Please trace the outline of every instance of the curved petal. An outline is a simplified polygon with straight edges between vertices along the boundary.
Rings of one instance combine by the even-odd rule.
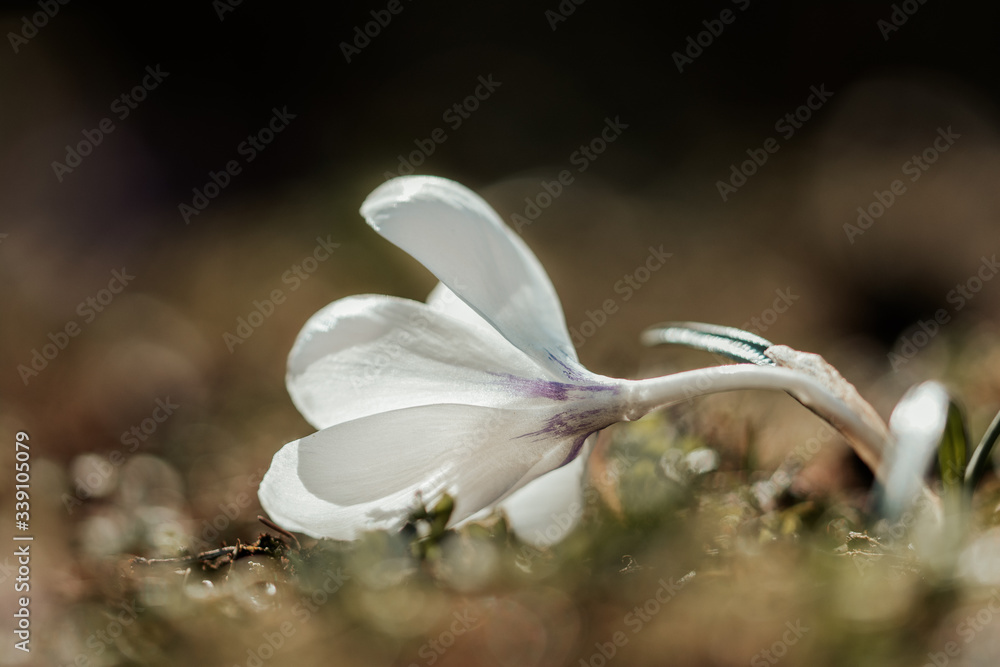
[[[557,377],[572,377],[579,367],[575,351],[569,337],[561,305],[549,278],[533,253],[482,198],[462,185],[446,179],[428,176],[405,176],[387,181],[370,194],[361,207],[361,213],[377,232],[418,260],[508,340]]]
[[[387,296],[363,295],[343,298],[318,311],[304,326],[290,352],[286,382],[294,403],[309,422],[320,429],[348,420],[390,410],[429,404],[455,402],[476,405],[500,406],[518,398],[515,387],[541,392],[552,383],[540,379],[538,366],[488,326],[472,326],[419,302]]]
[[[286,445],[276,455],[258,490],[262,507],[280,526],[316,537],[353,539],[366,530],[399,529],[420,498],[429,505],[447,491],[455,497],[456,504],[451,521],[457,522],[505,496],[557,464],[574,448],[572,437],[553,437],[533,431],[558,405],[532,409],[499,409],[467,405],[443,404],[396,410],[342,423]]]

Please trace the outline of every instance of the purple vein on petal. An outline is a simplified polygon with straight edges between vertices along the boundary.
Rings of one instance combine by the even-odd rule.
[[[527,378],[505,373],[489,373],[493,376],[497,377],[503,385],[519,395],[535,398],[544,398],[555,401],[565,401],[574,398],[571,393],[580,392],[584,396],[602,392],[614,392],[617,388],[612,386],[588,384],[584,385],[547,380],[539,378]]]
[[[542,436],[558,438],[581,434],[586,436],[619,420],[606,407],[584,410],[569,410],[560,412],[546,420],[546,424],[542,429],[520,435],[516,439]]]
[[[558,467],[562,467],[574,460],[579,454],[589,434],[582,435],[574,442],[570,451]]]
[[[546,350],[548,358],[554,362],[562,368],[564,373],[569,380],[581,380],[585,378],[579,371],[579,369],[566,363],[564,359],[555,355],[550,351]]]
[[[527,378],[506,373],[489,372],[499,383],[517,395],[532,398],[539,398],[566,403],[567,408],[548,418],[541,429],[519,435],[514,439],[531,438],[548,438],[561,439],[575,436],[570,451],[558,467],[566,465],[578,456],[589,435],[622,419],[615,401],[610,399],[620,392],[620,388],[614,385],[570,383],[536,378]],[[585,380],[587,378],[551,355],[549,356],[563,366],[569,379]],[[584,409],[574,409],[574,402],[590,399],[585,405],[594,405],[597,398],[599,407]]]

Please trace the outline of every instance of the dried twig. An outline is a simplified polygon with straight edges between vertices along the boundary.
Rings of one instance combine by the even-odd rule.
[[[290,532],[282,528],[269,519],[261,515],[258,515],[257,519],[267,527],[290,539],[295,545],[295,549],[301,549],[301,546],[296,536]]]

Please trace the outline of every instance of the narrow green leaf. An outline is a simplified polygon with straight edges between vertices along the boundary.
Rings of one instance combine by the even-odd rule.
[[[971,494],[974,490],[990,465],[990,455],[993,448],[1000,435],[1000,411],[994,418],[972,456],[965,474],[965,484],[967,491]]]
[[[938,450],[938,460],[940,472],[945,493],[959,494],[964,487],[965,473],[967,466],[968,437],[963,414],[961,410],[953,401],[949,401],[947,421]]]
[[[758,365],[772,366],[776,363],[763,353],[774,344],[755,334],[736,328],[693,322],[668,322],[647,329],[642,335],[643,343],[650,346],[661,344],[679,344],[721,355],[742,363],[750,363]]]
[[[435,505],[431,512],[431,537],[438,538],[444,534],[448,522],[454,509],[455,503],[454,499],[451,495],[446,493],[441,498]]]

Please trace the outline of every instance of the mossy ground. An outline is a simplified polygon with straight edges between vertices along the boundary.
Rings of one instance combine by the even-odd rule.
[[[692,470],[690,453],[724,445],[677,429],[669,413],[615,428],[605,456],[617,462],[614,479],[589,493],[583,520],[566,539],[549,549],[536,549],[521,542],[502,518],[445,531],[446,503],[418,514],[402,534],[373,533],[356,542],[317,541],[267,529],[250,543],[174,561],[123,560],[105,582],[110,588],[76,617],[74,632],[86,652],[86,637],[109,627],[125,604],[142,609],[111,643],[90,641],[89,664],[351,665],[722,665],[739,664],[866,665],[979,664],[997,653],[1000,603],[998,557],[990,551],[1000,493],[992,479],[978,492],[964,532],[948,531],[916,512],[891,525],[878,517],[865,488],[847,486],[822,494],[803,492],[796,483],[762,486],[768,475],[744,467],[749,452],[727,451],[708,469]]]

